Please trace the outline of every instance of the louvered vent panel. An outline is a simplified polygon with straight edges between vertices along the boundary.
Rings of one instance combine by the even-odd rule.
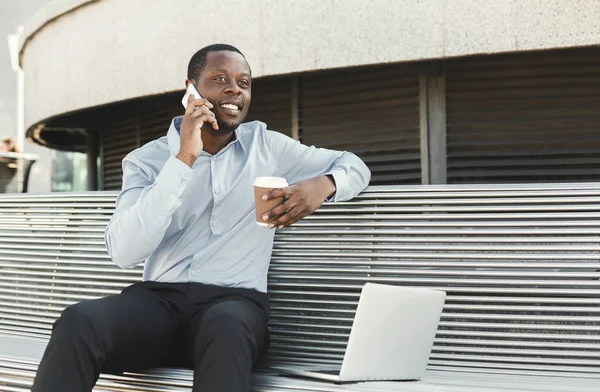
[[[301,139],[305,144],[354,152],[362,158],[372,171],[371,185],[421,183],[419,115],[419,89],[418,78],[415,72],[406,67],[397,65],[375,67],[364,67],[360,69],[341,70],[301,76],[299,80],[301,131]]]
[[[600,177],[600,48],[474,58],[449,61],[447,67],[448,181],[454,183],[598,181]]]

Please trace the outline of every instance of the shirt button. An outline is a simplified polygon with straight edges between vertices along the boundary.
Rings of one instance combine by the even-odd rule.
[[[220,192],[220,190],[219,189],[215,189],[214,192],[215,194],[219,194]]]
[[[191,275],[195,276],[196,275],[196,271],[191,271]]]
[[[187,181],[184,179],[181,180],[181,185],[186,186],[187,185]]]
[[[213,228],[217,226],[216,222],[212,222],[211,226],[213,227]]]

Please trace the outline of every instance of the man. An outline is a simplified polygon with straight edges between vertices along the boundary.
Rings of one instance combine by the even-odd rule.
[[[14,137],[5,137],[0,140],[0,152],[19,153],[20,151],[16,144]],[[6,167],[10,169],[16,169],[18,166],[15,158],[9,158],[5,156],[0,156],[0,162],[4,162],[7,163]],[[14,170],[9,171],[8,175],[14,175]]]
[[[9,152],[20,152],[19,148],[17,146],[14,138],[12,137],[5,137],[0,140],[0,151]]]
[[[132,152],[123,161],[123,187],[106,233],[107,250],[114,262],[125,269],[144,262],[144,281],[126,288],[121,294],[79,303],[67,308],[57,321],[34,382],[33,391],[90,391],[100,374],[142,370],[154,367],[179,366],[194,368],[194,391],[249,391],[252,366],[265,346],[269,308],[267,294],[267,273],[274,237],[274,228],[288,226],[316,210],[326,199],[345,200],[352,198],[367,186],[371,174],[362,161],[352,154],[305,146],[279,133],[268,131],[261,121],[242,124],[251,103],[251,70],[242,53],[232,46],[219,44],[202,48],[190,60],[186,85],[193,82],[203,99],[189,99],[184,116],[173,119],[167,135]],[[260,227],[255,223],[253,181],[258,176],[284,176],[291,186],[270,192],[265,197],[285,200],[263,217],[270,227]]]

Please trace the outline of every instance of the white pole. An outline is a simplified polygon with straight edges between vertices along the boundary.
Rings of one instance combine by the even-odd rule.
[[[18,83],[17,84],[17,145],[19,146],[20,150],[24,152],[25,144],[25,131],[24,118],[25,114],[24,110],[25,106],[24,81],[24,72],[20,67],[17,72]]]
[[[17,33],[8,36],[8,42],[12,68],[16,72],[17,80],[17,110],[16,117],[17,145],[22,152],[25,145],[24,106],[25,106],[24,94],[24,72],[19,64],[19,53],[18,44],[20,36],[23,30],[23,26],[19,26]]]
[[[16,132],[17,130],[16,144],[20,151],[24,153],[25,143],[25,127],[24,123],[25,107],[24,76],[24,72],[19,63],[19,53],[18,44],[20,36],[23,30],[23,26],[19,26],[16,34],[12,34],[7,37],[12,68],[15,72],[17,77],[17,91]],[[18,170],[19,192],[23,187],[24,176],[23,169],[24,162],[22,158],[18,165]]]

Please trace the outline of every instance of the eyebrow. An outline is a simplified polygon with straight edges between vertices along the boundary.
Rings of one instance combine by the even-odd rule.
[[[228,70],[224,69],[215,69],[211,71],[214,72],[220,72],[228,74],[231,73]],[[250,74],[245,72],[241,74],[241,76],[245,76],[250,77]]]

